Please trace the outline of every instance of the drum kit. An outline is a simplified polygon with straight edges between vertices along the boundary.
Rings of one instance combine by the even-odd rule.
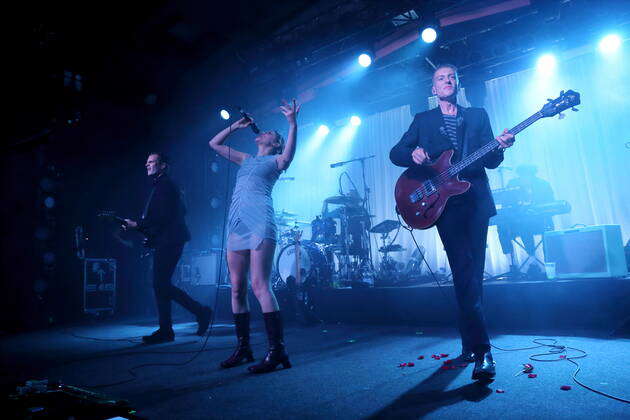
[[[362,204],[362,200],[355,195],[337,195],[325,199],[322,213],[309,223],[299,220],[297,214],[283,210],[275,215],[279,233],[279,239],[274,273],[275,277],[273,284],[276,289],[286,287],[287,283],[298,278],[297,267],[300,267],[301,286],[333,287],[347,285],[369,276],[372,270],[372,264],[370,258],[370,244],[368,233],[370,226],[370,217]],[[311,236],[309,240],[297,239],[308,224],[311,228]]]
[[[419,255],[414,255],[406,266],[392,258],[390,254],[404,252],[405,248],[398,244],[394,244],[401,226],[399,222],[394,220],[386,220],[371,227],[371,216],[366,212],[359,199],[351,195],[337,195],[325,199],[322,213],[309,223],[298,219],[299,215],[284,210],[276,214],[276,222],[280,232],[274,267],[273,288],[278,290],[294,284],[305,290],[312,287],[324,288],[328,287],[367,286],[374,285],[375,281],[384,285],[396,284],[414,274],[420,274]],[[370,255],[370,234],[379,235],[382,244],[377,251],[381,254],[381,262],[375,270]],[[303,228],[310,224],[311,228],[311,238],[307,240],[301,239]],[[390,234],[395,231],[394,237],[390,241]]]

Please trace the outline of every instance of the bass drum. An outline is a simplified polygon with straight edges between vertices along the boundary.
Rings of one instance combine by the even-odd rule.
[[[276,265],[279,278],[279,282],[286,286],[290,283],[296,281],[297,267],[296,250],[299,249],[300,257],[301,286],[326,286],[330,284],[331,276],[331,268],[325,255],[318,245],[310,241],[301,241],[299,245],[294,242],[282,248],[277,258]]]

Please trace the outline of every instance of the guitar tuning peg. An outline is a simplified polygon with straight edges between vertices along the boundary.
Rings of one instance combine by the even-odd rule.
[[[575,112],[578,112],[580,110],[574,107],[572,107],[571,110]]]
[[[558,113],[558,119],[561,120],[565,118],[565,114],[562,113]]]

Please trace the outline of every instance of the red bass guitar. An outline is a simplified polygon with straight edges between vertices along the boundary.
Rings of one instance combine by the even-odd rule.
[[[427,229],[435,225],[442,213],[449,198],[466,192],[470,187],[470,183],[459,179],[458,174],[463,170],[500,146],[496,138],[492,140],[454,165],[450,163],[454,152],[450,150],[445,151],[432,164],[416,165],[403,172],[397,181],[395,189],[396,210],[410,227],[418,229]],[[551,117],[567,109],[580,104],[580,96],[577,92],[571,90],[561,92],[559,97],[554,100],[550,99],[541,109],[508,131],[515,135],[542,118]]]

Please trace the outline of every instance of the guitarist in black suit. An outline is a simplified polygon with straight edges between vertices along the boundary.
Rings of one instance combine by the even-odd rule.
[[[459,328],[462,340],[462,354],[459,359],[475,363],[472,379],[488,379],[495,376],[495,364],[492,357],[482,309],[482,285],[489,218],[497,213],[484,168],[494,169],[503,161],[503,150],[513,144],[515,137],[506,130],[496,138],[502,146],[461,173],[461,178],[471,182],[471,187],[467,192],[450,198],[436,225],[450,264],[459,311]],[[432,93],[437,96],[439,105],[434,109],[416,114],[408,130],[390,152],[390,160],[397,166],[409,167],[426,163],[448,149],[454,149],[453,163],[461,160],[491,140],[493,136],[487,113],[483,108],[464,108],[456,104],[458,85],[457,69],[454,65],[439,65],[434,71]]]
[[[141,218],[138,222],[125,218],[126,228],[138,230],[145,235],[146,245],[155,250],[153,258],[153,284],[159,317],[159,329],[149,336],[144,336],[142,341],[148,344],[155,344],[174,340],[171,315],[171,300],[175,301],[195,315],[198,323],[197,335],[204,335],[208,327],[211,316],[210,308],[202,305],[193,299],[184,291],[172,285],[171,278],[182,253],[184,245],[190,238],[190,234],[185,222],[185,207],[182,201],[178,188],[167,175],[168,161],[163,153],[151,153],[148,157],[145,166],[147,170],[147,175],[152,179],[152,186]]]

